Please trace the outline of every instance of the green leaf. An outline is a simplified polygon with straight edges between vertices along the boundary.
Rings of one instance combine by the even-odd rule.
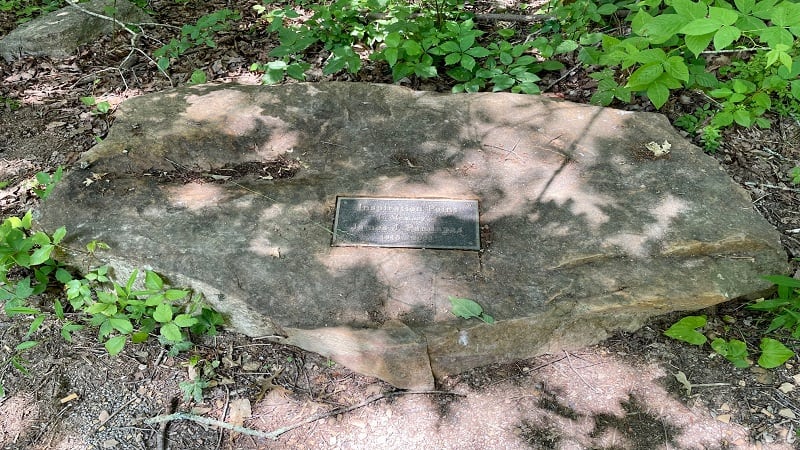
[[[460,37],[458,45],[461,52],[465,52],[472,47],[475,42],[475,35],[469,34]]]
[[[678,80],[689,81],[689,70],[683,58],[679,56],[671,56],[662,64],[667,74]]]
[[[461,53],[451,53],[446,55],[445,60],[445,64],[448,65],[454,65],[458,63],[461,59],[462,55]]]
[[[53,250],[53,245],[46,245],[36,250],[31,256],[29,263],[31,265],[39,265],[45,262],[49,259],[51,254]]]
[[[768,276],[763,276],[762,278],[776,285],[789,287],[796,288],[800,288],[800,279],[797,279],[781,275],[772,275]]]
[[[642,66],[632,73],[628,80],[626,87],[627,87],[633,90],[641,90],[645,88],[655,81],[664,71],[662,65],[658,63],[650,63]]]
[[[669,88],[664,84],[660,82],[656,82],[649,86],[646,92],[648,97],[653,105],[659,110],[667,101],[669,97]]]
[[[690,21],[686,17],[676,14],[662,14],[654,18],[642,26],[642,28],[638,33],[649,38],[650,43],[659,44],[665,42],[680,31]]]
[[[190,327],[198,322],[196,318],[189,314],[180,314],[175,317],[173,322],[179,327],[183,328]]]
[[[573,51],[579,47],[579,45],[576,41],[572,40],[564,40],[556,46],[554,54],[556,55],[561,54],[568,53]]]
[[[163,281],[154,271],[147,270],[145,278],[145,285],[147,289],[154,290],[159,290],[163,288]]]
[[[290,64],[286,70],[286,74],[292,78],[299,81],[305,81],[305,70],[307,70],[308,66],[303,64]]]
[[[786,45],[787,48],[792,46],[794,39],[791,33],[787,29],[776,27],[769,27],[762,30],[759,35],[759,39],[773,49],[775,49],[780,44]]]
[[[109,322],[113,328],[124,334],[130,334],[133,330],[133,326],[131,322],[127,318],[115,317],[109,318]]]
[[[661,63],[666,61],[667,57],[665,53],[662,49],[656,48],[654,49],[650,49],[644,50],[635,54],[634,57],[635,61],[641,64],[656,63]]]
[[[68,282],[72,281],[72,276],[68,271],[64,269],[59,267],[56,271],[55,276],[57,280],[63,284],[67,284]]]
[[[85,97],[80,97],[80,100],[84,105],[89,106],[94,106],[96,102],[96,99],[92,96],[87,96]]]
[[[383,55],[386,61],[390,67],[395,65],[397,62],[399,54],[399,51],[397,47],[388,47],[383,51]]]
[[[109,339],[104,345],[106,349],[111,356],[114,356],[118,354],[122,351],[124,347],[126,342],[127,336],[121,335]]]
[[[734,0],[735,5],[740,12],[744,14],[749,14],[752,10],[752,9],[755,4],[755,0]]]
[[[25,336],[26,340],[30,336],[37,331],[44,321],[46,316],[43,314],[38,314],[34,319],[29,327],[29,329]]]
[[[14,350],[17,352],[21,352],[29,349],[37,345],[38,345],[38,341],[32,341],[28,340],[21,343],[16,346],[15,346]]]
[[[708,33],[701,35],[687,35],[685,38],[685,42],[688,49],[697,57],[699,57],[700,53],[706,50],[708,46],[711,42],[715,33]]]
[[[65,316],[64,315],[63,305],[59,299],[55,299],[54,304],[54,311],[56,315],[57,319],[64,320]]]
[[[179,327],[173,323],[168,323],[163,325],[160,329],[160,335],[172,342],[180,342],[184,340],[181,332]]]
[[[399,47],[402,41],[402,36],[397,32],[392,32],[385,37],[384,41],[387,47],[395,47],[395,48]]]
[[[712,6],[709,9],[709,19],[717,24],[722,25],[733,25],[739,17],[739,14],[734,10],[730,8],[724,8]]]
[[[170,289],[164,292],[165,298],[170,301],[174,301],[179,300],[185,298],[189,294],[188,290]]]
[[[690,0],[673,0],[672,5],[678,14],[690,20],[705,18],[708,12],[708,8],[704,2],[694,2]]]
[[[473,47],[467,50],[465,53],[475,58],[482,58],[490,55],[491,53],[490,51],[483,47],[477,46],[479,47]]]
[[[449,53],[459,53],[462,51],[459,47],[458,43],[457,43],[453,41],[447,41],[438,46],[439,50],[446,54]]]
[[[741,34],[741,30],[733,26],[725,25],[720,28],[720,29],[714,36],[713,41],[715,50],[719,51],[725,49],[740,38]]]
[[[132,333],[131,337],[131,341],[136,344],[145,342],[149,336],[148,333],[139,331],[141,332]]]
[[[495,321],[493,317],[487,314],[482,314],[479,318],[488,324],[493,324]]]
[[[695,329],[705,326],[707,321],[705,316],[688,316],[683,318],[671,326],[664,334],[669,337],[695,345],[702,345],[708,340],[704,335]]]
[[[762,353],[758,361],[759,366],[769,369],[780,366],[790,358],[794,356],[794,352],[778,341],[770,338],[763,338],[760,344],[760,346]]]
[[[696,19],[681,27],[680,33],[692,36],[698,36],[716,32],[721,26],[721,24],[705,19]]]
[[[451,304],[451,313],[460,318],[467,319],[480,317],[483,312],[483,308],[476,302],[470,299],[453,297],[451,296],[449,300]]]
[[[475,59],[471,56],[467,54],[463,54],[461,57],[461,61],[460,62],[462,67],[471,72],[473,71],[476,65],[476,63]]]
[[[57,244],[61,242],[65,236],[66,234],[66,228],[62,226],[62,227],[58,228],[53,234],[52,244]]]
[[[752,123],[752,119],[748,110],[742,109],[738,109],[733,112],[733,118],[736,123],[743,127],[749,127]]]
[[[748,353],[746,348],[746,344],[742,341],[734,339],[728,342],[721,338],[717,338],[711,343],[711,347],[718,353],[723,356],[739,368],[746,368],[750,365],[747,359]]]
[[[419,42],[412,40],[408,40],[403,43],[402,47],[408,56],[415,56],[423,54],[424,51],[422,47]]]
[[[171,321],[173,317],[172,307],[166,303],[160,303],[156,308],[153,314],[153,319],[160,323],[166,323]]]

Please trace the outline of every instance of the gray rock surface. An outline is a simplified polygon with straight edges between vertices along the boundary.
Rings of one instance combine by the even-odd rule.
[[[400,87],[342,83],[266,87],[229,85],[195,87],[134,98],[122,103],[108,138],[84,155],[84,169],[68,173],[41,209],[40,225],[49,230],[66,225],[69,245],[76,248],[95,238],[109,244],[113,250],[101,256],[123,273],[135,267],[149,267],[165,275],[174,284],[195,287],[242,332],[314,350],[358,371],[374,375],[406,389],[432,387],[433,379],[482,365],[583,346],[603,339],[616,329],[634,330],[653,315],[698,309],[739,297],[755,295],[769,286],[760,275],[786,272],[788,265],[777,234],[753,209],[747,194],[733,183],[711,158],[682,138],[661,114],[633,113],[515,94],[442,94],[415,92]],[[483,238],[481,251],[330,247],[336,195],[478,198]],[[472,298],[497,320],[493,325],[451,315],[449,296]],[[656,156],[646,145],[670,143],[669,153]],[[273,164],[268,170],[253,161]]]
[[[109,20],[90,15],[72,6],[67,6],[21,25],[0,40],[0,55],[9,62],[21,55],[42,56],[61,58],[73,55],[79,46],[93,41],[99,37],[117,30],[120,26]],[[97,14],[113,17],[123,23],[149,22],[150,18],[146,13],[127,0],[92,0],[87,3],[81,3],[80,7]],[[109,14],[108,8],[114,8],[115,13]]]

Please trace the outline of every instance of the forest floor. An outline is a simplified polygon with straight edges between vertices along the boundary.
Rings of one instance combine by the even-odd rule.
[[[47,320],[34,337],[41,344],[24,355],[26,374],[9,365],[13,347],[22,341],[30,322],[0,314],[0,381],[7,395],[0,398],[0,449],[62,449],[429,448],[794,448],[800,438],[800,359],[796,356],[775,370],[737,369],[707,346],[693,346],[666,338],[662,332],[681,316],[672,315],[655,319],[635,333],[620,333],[593,347],[473,370],[441,381],[434,393],[403,393],[380,381],[354,373],[317,355],[224,331],[197,344],[195,352],[207,368],[218,362],[201,402],[185,398],[178,384],[190,379],[189,355],[169,356],[155,340],[127,348],[117,357],[109,357],[91,330],[79,331],[69,343],[60,336],[58,322]],[[217,47],[192,49],[172,65],[169,80],[142,57],[127,69],[117,69],[130,51],[129,36],[121,32],[80,48],[76,56],[61,60],[30,58],[0,63],[0,178],[9,184],[0,190],[0,216],[19,215],[38,205],[31,188],[34,173],[71,165],[113,126],[113,108],[126,98],[185,84],[194,69],[203,69],[212,83],[258,83],[258,76],[247,69],[252,62],[264,62],[275,43],[247,1],[180,2],[152,1],[153,22],[180,26],[216,9],[233,8],[242,12],[242,19],[216,37]],[[796,120],[773,118],[772,129],[730,129],[714,157],[752,196],[754,207],[782,233],[782,240],[795,272],[800,254],[800,189],[789,182],[789,169],[800,164],[800,125]],[[708,315],[707,333],[736,337],[756,349],[769,318],[734,301],[700,313]],[[596,82],[574,63],[540,84],[549,87],[545,95],[586,103]],[[147,424],[146,419],[175,412],[189,412],[264,433],[299,424],[273,440],[187,420]],[[388,67],[370,61],[358,75],[323,76],[319,66],[325,56],[323,51],[309,81],[341,80],[392,83]],[[148,55],[175,34],[174,28],[153,27],[139,44]],[[111,115],[95,115],[79,99],[88,95],[111,104]],[[408,88],[449,91],[446,81],[409,80]],[[686,111],[692,103],[675,101],[660,110],[673,120]],[[0,15],[0,37],[16,26],[15,16]],[[653,108],[644,101],[615,107],[649,111]],[[480,12],[498,12],[495,4],[479,4]],[[43,306],[54,298],[41,297]]]

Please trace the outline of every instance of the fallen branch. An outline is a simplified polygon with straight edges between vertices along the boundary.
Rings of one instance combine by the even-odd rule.
[[[90,11],[79,5],[78,6],[77,0],[68,0],[69,5],[84,13],[91,16],[110,21],[119,26],[124,30],[131,34],[131,38],[130,42],[131,50],[129,53],[119,66],[128,69],[127,65],[134,52],[140,53],[150,62],[155,65],[158,70],[169,80],[171,86],[174,86],[172,79],[169,76],[154,60],[137,46],[139,40],[144,31],[141,24],[131,24],[138,26],[140,30],[138,33],[131,29],[124,23],[113,17],[108,16]],[[123,77],[123,81],[127,88],[127,84]]]
[[[533,23],[556,19],[556,17],[551,15],[536,14],[534,15],[523,15],[502,13],[488,14],[475,14],[474,19],[478,21],[501,21],[527,23]],[[366,17],[368,21],[382,20],[388,18],[388,15],[384,13],[369,13]],[[424,15],[421,13],[416,13],[409,16],[411,18],[417,18]]]
[[[368,398],[360,403],[347,407],[336,408],[330,411],[314,415],[294,424],[284,427],[279,428],[271,432],[265,432],[231,424],[221,421],[189,413],[177,413],[153,417],[144,421],[145,423],[150,424],[161,422],[167,422],[175,420],[190,420],[201,424],[214,426],[240,433],[252,436],[276,440],[279,436],[306,424],[313,422],[332,416],[349,412],[360,408],[382,399],[389,398],[401,395],[426,394],[434,394],[464,397],[463,394],[441,391],[396,391],[388,393],[380,394]]]

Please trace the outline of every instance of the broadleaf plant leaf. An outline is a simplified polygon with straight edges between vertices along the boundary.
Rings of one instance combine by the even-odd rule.
[[[702,345],[708,340],[703,334],[697,331],[697,328],[703,327],[707,323],[706,316],[687,316],[678,321],[665,331],[665,335],[674,339],[680,340],[695,345]]]

